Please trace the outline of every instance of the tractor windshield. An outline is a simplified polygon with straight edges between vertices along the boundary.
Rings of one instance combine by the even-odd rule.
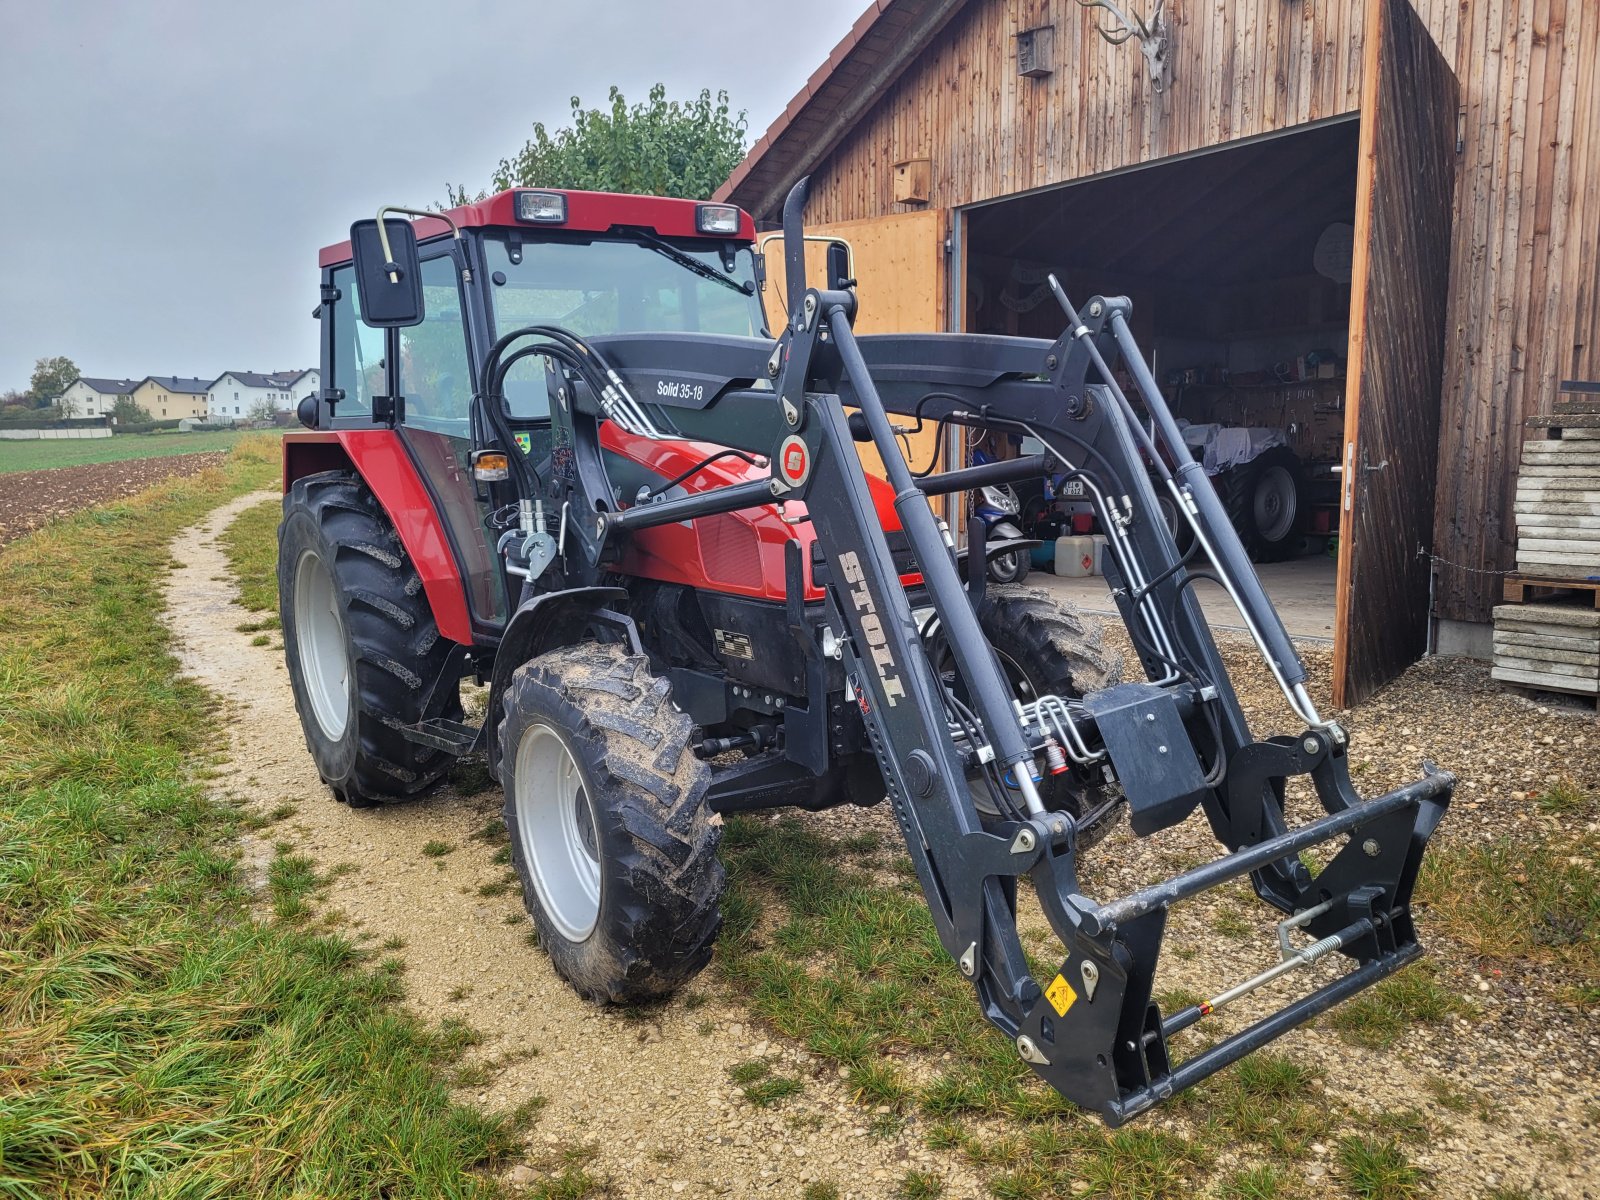
[[[516,328],[536,324],[557,325],[584,337],[623,332],[698,332],[752,336],[764,334],[765,320],[756,286],[754,251],[747,243],[688,238],[664,239],[647,232],[609,236],[549,235],[533,240],[514,233],[490,234],[484,242],[496,337]],[[506,378],[505,392],[513,417],[540,422],[549,416],[549,387],[541,360],[518,363]]]
[[[485,247],[497,335],[528,324],[555,324],[583,336],[625,332],[669,331],[760,336],[765,323],[756,288],[753,250],[748,245],[704,239],[665,239],[643,232],[633,236],[522,239],[514,235],[488,236]]]

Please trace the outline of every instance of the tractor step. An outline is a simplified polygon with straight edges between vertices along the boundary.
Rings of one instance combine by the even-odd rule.
[[[400,732],[407,740],[460,756],[471,752],[477,747],[481,733],[481,727],[442,718],[433,718],[413,725],[400,727]]]

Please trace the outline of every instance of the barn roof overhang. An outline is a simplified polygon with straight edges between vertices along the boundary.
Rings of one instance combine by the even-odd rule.
[[[859,121],[964,6],[967,0],[875,0],[858,20],[716,192],[714,199],[738,204],[758,220],[775,219],[785,195],[796,180],[812,171],[841,143]]]

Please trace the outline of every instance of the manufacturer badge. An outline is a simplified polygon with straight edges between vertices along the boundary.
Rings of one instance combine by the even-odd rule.
[[[747,634],[717,629],[713,630],[716,651],[724,655],[753,662],[755,658],[752,640]]]
[[[780,475],[785,484],[792,488],[800,486],[808,478],[810,467],[810,451],[804,440],[797,435],[790,435],[780,445],[778,457],[778,467]]]

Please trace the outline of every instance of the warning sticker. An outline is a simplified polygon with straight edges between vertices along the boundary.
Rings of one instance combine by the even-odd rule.
[[[1058,974],[1045,992],[1045,997],[1060,1017],[1065,1015],[1078,998],[1078,994],[1062,974]]]

